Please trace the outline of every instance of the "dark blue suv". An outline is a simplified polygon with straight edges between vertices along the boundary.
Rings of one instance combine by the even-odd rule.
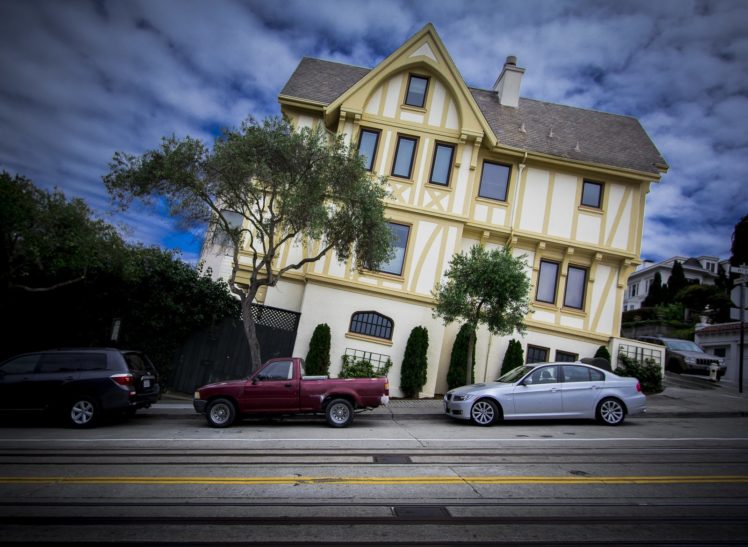
[[[147,407],[158,400],[161,391],[157,371],[146,355],[141,352],[106,348],[83,348],[79,349],[61,349],[18,355],[0,363],[0,411],[26,411],[33,412],[50,411],[62,417],[70,426],[83,428],[95,425],[104,413],[117,412],[133,414],[137,409]]]

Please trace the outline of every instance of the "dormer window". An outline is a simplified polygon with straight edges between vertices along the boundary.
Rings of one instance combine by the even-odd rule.
[[[424,107],[429,80],[428,78],[411,74],[409,77],[408,87],[405,102],[406,105],[420,108]]]

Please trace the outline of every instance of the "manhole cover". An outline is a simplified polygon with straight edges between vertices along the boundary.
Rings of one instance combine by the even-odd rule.
[[[408,519],[445,519],[452,517],[446,507],[440,506],[395,506],[393,509],[394,513],[397,518]]]
[[[373,457],[374,463],[379,464],[408,464],[412,463],[410,457],[406,455],[377,455]]]

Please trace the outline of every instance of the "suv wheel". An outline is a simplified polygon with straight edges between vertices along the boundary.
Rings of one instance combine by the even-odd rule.
[[[82,428],[91,427],[95,424],[99,417],[100,411],[98,403],[93,397],[87,396],[80,396],[72,399],[67,406],[66,416],[67,422],[70,426],[77,428]]]

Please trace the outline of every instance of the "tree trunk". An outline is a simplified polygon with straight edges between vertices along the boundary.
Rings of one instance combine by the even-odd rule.
[[[252,304],[257,291],[250,289],[242,303],[242,315],[244,330],[248,343],[250,354],[250,372],[258,370],[262,364],[261,359],[259,342],[257,338],[255,321],[252,312]]]
[[[473,360],[473,353],[476,337],[475,330],[472,330],[468,338],[467,360],[466,375],[466,385],[469,385],[473,383],[472,374],[474,365]]]

